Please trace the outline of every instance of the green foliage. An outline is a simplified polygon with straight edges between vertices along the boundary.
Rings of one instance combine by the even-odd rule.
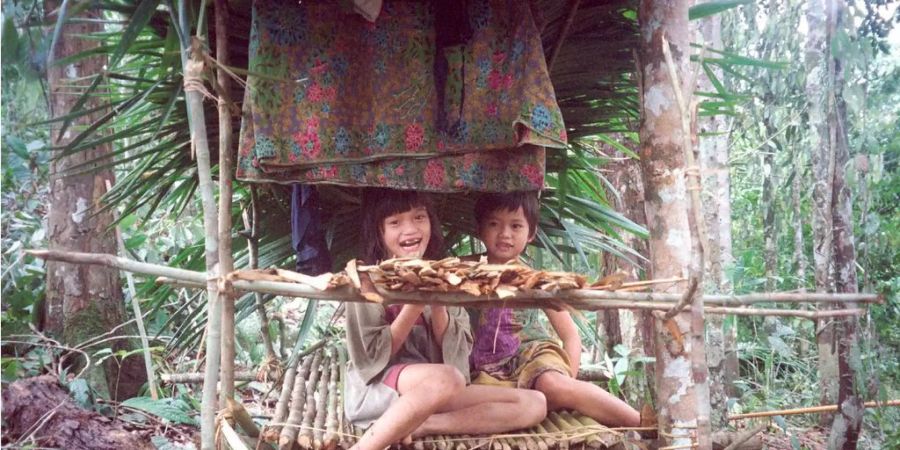
[[[35,323],[44,291],[44,270],[42,262],[24,254],[23,249],[46,247],[46,230],[43,225],[43,219],[47,211],[47,187],[46,183],[48,154],[48,134],[46,129],[28,125],[46,117],[42,83],[35,76],[30,63],[33,54],[31,43],[41,37],[28,30],[21,34],[16,27],[17,22],[25,19],[27,12],[20,8],[4,8],[2,83],[2,124],[0,130],[0,152],[3,162],[0,172],[0,185],[2,185],[0,221],[2,272],[2,296],[3,300],[2,327],[4,335],[28,333],[28,323]]]
[[[641,369],[645,364],[654,362],[655,358],[643,356],[633,356],[632,351],[622,344],[618,344],[614,348],[615,355],[611,357],[610,355],[604,353],[604,362],[608,370],[612,375],[608,383],[607,390],[612,394],[616,396],[622,396],[626,380],[630,377],[634,378],[639,377],[642,373]]]
[[[164,398],[157,400],[147,397],[134,397],[121,402],[121,406],[140,410],[151,414],[174,423],[193,425],[197,425],[197,421],[191,415],[191,407],[184,400],[169,398]]]
[[[711,0],[691,6],[689,10],[689,19],[694,20],[699,19],[720,13],[736,7],[750,3],[753,0]]]
[[[736,293],[760,291],[770,282],[779,290],[814,289],[811,184],[806,103],[806,72],[803,40],[795,33],[805,14],[802,2],[795,1],[745,6],[744,10],[725,13],[724,31],[729,51],[761,60],[786,61],[787,67],[748,66],[742,77],[727,74],[723,84],[730,89],[754,94],[738,103],[730,137],[734,266],[728,269]],[[861,290],[884,293],[886,304],[869,306],[869,314],[860,320],[863,372],[860,376],[867,400],[896,398],[900,388],[898,360],[900,353],[897,289],[899,223],[896,209],[900,188],[897,184],[898,137],[898,61],[895,55],[874,56],[872,41],[848,27],[841,30],[831,44],[831,55],[840,59],[844,69],[845,85],[840,99],[847,108],[850,162],[844,167],[852,194],[857,257]],[[746,411],[816,405],[819,399],[815,325],[802,319],[739,319],[738,334],[741,375],[739,386],[743,394],[737,403]],[[896,410],[867,410],[862,448],[887,448],[890,436],[883,431],[900,418]],[[763,209],[767,202],[775,207],[776,269],[772,276],[766,274]],[[807,266],[805,277],[798,277],[793,238],[798,226],[803,238],[802,250]],[[784,426],[813,425],[816,416],[783,417]],[[776,183],[772,199],[764,197],[762,178],[772,172]],[[793,179],[800,179],[800,209],[793,207]],[[852,4],[845,23],[855,23],[861,11]]]

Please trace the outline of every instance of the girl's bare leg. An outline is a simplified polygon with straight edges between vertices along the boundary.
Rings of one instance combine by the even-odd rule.
[[[451,366],[440,364],[414,364],[403,369],[399,376],[397,388],[400,396],[366,432],[353,448],[360,450],[380,450],[409,436],[430,416],[443,407],[465,389],[465,380],[458,370]]]
[[[454,397],[433,415],[428,418],[414,433],[415,437],[436,434],[489,434],[530,427],[542,421],[546,415],[546,401],[542,393],[532,390],[480,385],[469,385],[461,393]]]
[[[612,426],[640,426],[640,413],[623,401],[594,384],[572,378],[557,372],[549,371],[539,376],[535,383],[535,388],[546,395],[548,410],[567,409],[573,409],[593,418],[603,425]]]

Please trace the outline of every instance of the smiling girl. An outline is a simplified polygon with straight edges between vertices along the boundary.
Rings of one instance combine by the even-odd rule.
[[[354,449],[380,449],[409,437],[434,434],[493,433],[532,426],[540,422],[546,413],[544,396],[537,391],[483,386],[467,386],[469,379],[468,357],[472,344],[468,315],[459,307],[408,305],[383,305],[371,303],[347,303],[347,339],[351,362],[345,384],[345,413],[355,425],[368,428]],[[366,263],[375,263],[393,257],[410,257],[438,259],[444,254],[439,222],[428,196],[415,192],[373,188],[364,195],[362,233],[363,252]]]

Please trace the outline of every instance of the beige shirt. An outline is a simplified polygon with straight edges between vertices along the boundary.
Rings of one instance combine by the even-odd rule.
[[[345,414],[354,425],[366,427],[376,420],[399,395],[396,391],[382,383],[388,368],[398,364],[433,363],[443,363],[456,367],[469,381],[469,365],[468,358],[473,344],[468,315],[463,308],[448,306],[449,322],[440,347],[434,338],[431,321],[431,308],[426,306],[424,312],[425,325],[415,324],[400,349],[392,357],[391,352],[392,337],[384,306],[371,303],[347,303],[347,345],[350,362],[344,388]]]

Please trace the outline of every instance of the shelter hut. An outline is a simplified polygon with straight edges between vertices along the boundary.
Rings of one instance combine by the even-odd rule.
[[[556,172],[567,164],[568,139],[629,128],[628,119],[636,116],[632,57],[636,28],[633,6],[626,2],[590,2],[568,5],[558,2],[387,2],[379,9],[362,14],[332,5],[259,0],[249,7],[230,14],[228,43],[251,39],[234,64],[248,67],[246,90],[231,95],[243,99],[236,167],[237,179],[253,183],[306,184],[292,187],[293,247],[297,251],[299,271],[314,274],[331,270],[324,245],[317,243],[319,201],[335,207],[334,186],[370,186],[420,190],[459,197],[478,191],[539,190],[544,187],[545,160]],[[269,429],[262,438],[283,444],[295,440],[303,447],[324,448],[351,443],[358,432],[345,422],[335,389],[343,378],[343,349],[338,348],[297,361],[294,385],[284,384],[282,392],[306,392],[290,398],[289,414],[272,420],[301,426]],[[625,434],[604,428],[586,416],[564,412],[553,414],[540,428],[497,438],[429,437],[414,442],[417,448],[448,448],[493,445],[499,448],[557,448],[571,445],[601,448],[619,443]],[[457,208],[437,208],[472,228],[464,199]],[[331,251],[341,268],[346,255]],[[325,185],[318,196],[308,184]],[[595,57],[610,62],[597,65]]]

